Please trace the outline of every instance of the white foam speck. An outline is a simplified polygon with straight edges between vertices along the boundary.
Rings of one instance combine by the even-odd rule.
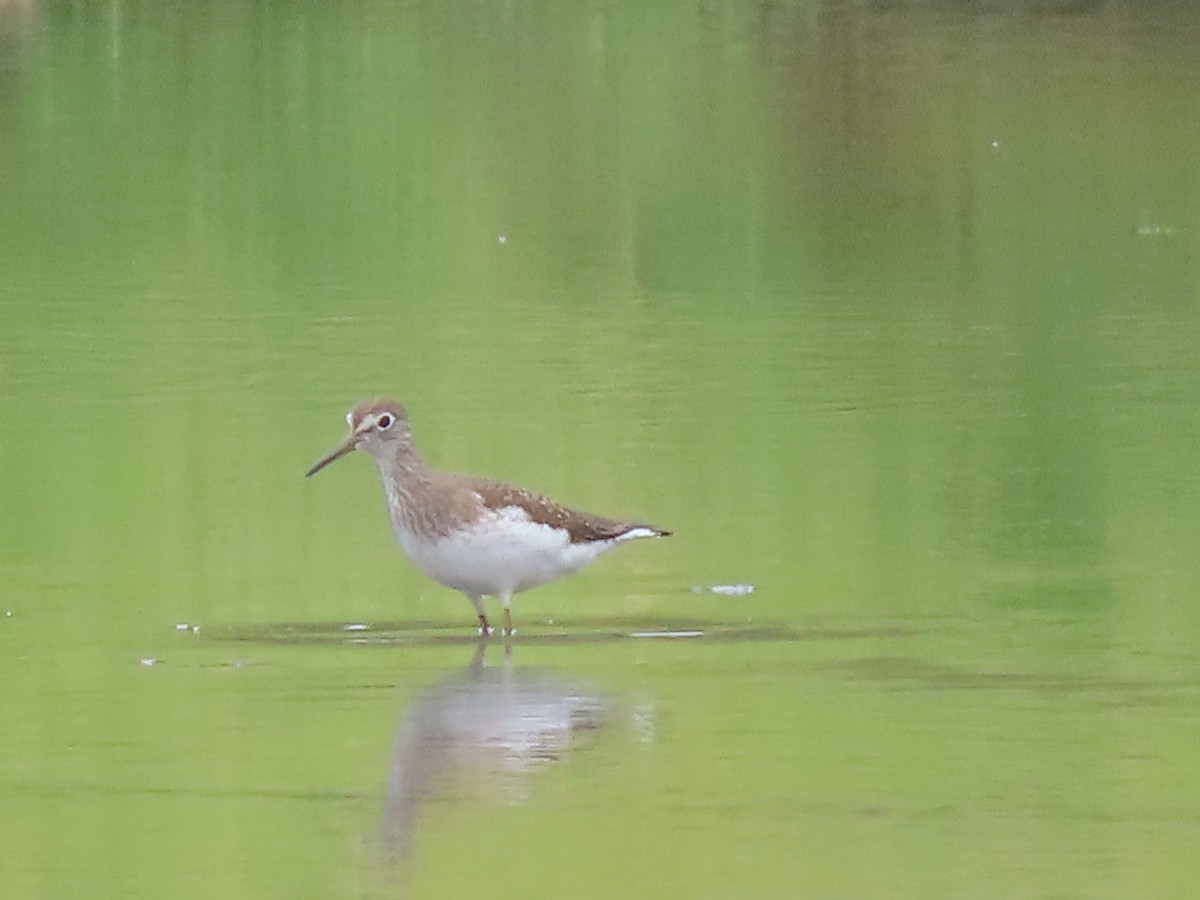
[[[751,584],[740,583],[738,584],[714,585],[709,588],[711,593],[728,596],[742,596],[750,594],[754,592],[755,586]]]
[[[692,638],[704,636],[705,632],[698,630],[682,630],[680,631],[654,631],[632,632],[628,636],[632,638]]]
[[[695,585],[691,587],[691,592],[695,594],[710,593],[727,596],[742,596],[750,594],[755,591],[755,585],[746,583],[737,583],[735,584],[701,585]]]

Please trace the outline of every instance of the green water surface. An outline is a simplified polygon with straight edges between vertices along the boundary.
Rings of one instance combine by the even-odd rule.
[[[0,898],[518,897],[1121,898],[1190,897],[1200,876],[1200,477],[1200,17],[1183,2],[466,3],[15,0],[0,8]],[[676,534],[622,549],[578,576],[517,597],[515,641],[477,646],[469,603],[421,577],[392,544],[373,467],[353,456],[308,481],[303,471],[342,436],[346,408],[379,393],[407,403],[420,447],[438,465],[510,479],[598,513],[645,518]]]

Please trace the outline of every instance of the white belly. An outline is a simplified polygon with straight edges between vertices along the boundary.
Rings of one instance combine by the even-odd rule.
[[[439,537],[426,537],[404,529],[400,523],[393,522],[393,530],[400,546],[419,569],[437,582],[468,594],[498,596],[522,591],[575,572],[615,545],[616,541],[570,543],[566,531],[532,522],[521,509],[509,508],[493,514],[478,522],[470,529]]]

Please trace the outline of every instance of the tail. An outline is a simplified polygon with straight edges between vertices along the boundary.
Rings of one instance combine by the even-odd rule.
[[[646,538],[667,537],[673,533],[647,524],[628,524],[621,526],[620,530],[615,530],[610,539],[618,541]]]

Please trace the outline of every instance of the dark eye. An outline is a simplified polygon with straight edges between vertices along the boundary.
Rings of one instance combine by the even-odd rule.
[[[385,430],[391,427],[394,423],[394,417],[389,413],[386,412],[379,415],[376,420],[377,425],[380,430]]]

